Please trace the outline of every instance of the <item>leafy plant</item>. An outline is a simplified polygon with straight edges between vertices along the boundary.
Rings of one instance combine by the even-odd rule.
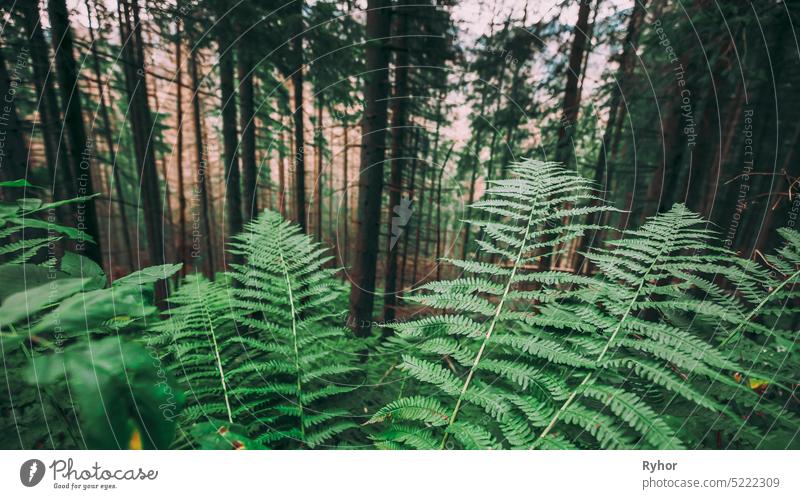
[[[230,253],[243,256],[244,264],[231,264],[231,287],[222,280],[212,283],[200,277],[190,277],[171,301],[179,307],[172,310],[170,320],[159,328],[170,345],[173,366],[191,396],[186,415],[187,423],[211,419],[226,421],[225,426],[235,423],[258,445],[288,448],[330,446],[346,431],[359,427],[345,409],[336,406],[337,397],[354,390],[358,383],[351,378],[358,372],[356,346],[348,330],[339,326],[343,321],[340,313],[331,310],[330,304],[341,297],[344,289],[333,277],[336,270],[325,265],[332,257],[324,256],[327,250],[314,243],[296,226],[285,221],[276,213],[268,211],[247,225],[244,233],[233,237]]]
[[[716,345],[719,336],[702,337],[693,330],[693,321],[715,323],[724,331],[750,319],[744,310],[758,294],[749,265],[719,247],[704,221],[681,205],[653,218],[640,229],[588,255],[600,271],[593,277],[534,269],[543,247],[549,250],[578,236],[589,227],[569,223],[569,218],[606,208],[582,205],[592,199],[589,183],[552,164],[528,160],[512,167],[513,179],[493,182],[486,199],[472,208],[499,219],[469,222],[482,227],[489,240],[477,242],[489,257],[489,262],[450,261],[464,272],[458,279],[423,285],[413,300],[443,312],[393,327],[413,352],[404,354],[399,368],[419,383],[416,394],[393,401],[378,411],[369,422],[384,425],[373,437],[382,448],[446,448],[451,438],[462,448],[679,448],[702,445],[721,418],[732,431],[727,437],[758,445],[764,436],[747,420],[757,408],[774,416],[774,422],[793,427],[792,417],[745,386],[735,375],[747,371]],[[746,298],[727,292],[714,281],[721,279],[740,284]]]
[[[146,321],[154,319],[155,307],[150,304],[151,284],[175,273],[181,266],[169,265],[144,269],[118,280],[106,288],[106,278],[99,266],[84,256],[67,252],[59,259],[53,245],[64,235],[91,244],[80,231],[34,217],[49,209],[85,199],[45,204],[27,197],[15,205],[1,204],[2,238],[8,241],[0,252],[8,261],[0,267],[0,279],[4,285],[0,300],[0,350],[3,354],[5,383],[16,388],[0,401],[4,426],[16,428],[16,432],[4,432],[1,440],[3,448],[49,447],[54,448],[165,448],[170,445],[174,431],[173,415],[180,410],[181,394],[173,389],[168,375],[157,368],[150,353],[130,336],[146,327]],[[47,231],[45,236],[28,238],[28,227]]]

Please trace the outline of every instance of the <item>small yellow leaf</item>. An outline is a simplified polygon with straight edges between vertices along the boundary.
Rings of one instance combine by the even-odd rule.
[[[138,429],[134,428],[129,442],[128,449],[131,450],[142,450],[142,444],[141,437],[140,433]]]

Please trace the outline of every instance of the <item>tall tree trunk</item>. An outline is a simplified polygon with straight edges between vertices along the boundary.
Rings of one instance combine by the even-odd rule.
[[[0,45],[0,97],[3,101],[3,112],[0,116],[0,155],[0,179],[8,181],[27,179],[27,162],[28,152],[26,146],[27,142],[24,137],[17,114],[15,102],[15,94],[20,83],[17,69],[13,69],[10,74],[7,68],[5,59]],[[2,192],[5,197],[12,199],[17,199],[23,196],[24,190],[9,189]]]
[[[295,19],[295,30],[291,45],[292,56],[294,64],[291,78],[292,82],[294,102],[293,118],[294,124],[294,170],[295,186],[294,201],[296,221],[304,232],[307,228],[305,205],[305,156],[303,98],[303,66],[304,62],[303,47],[303,32],[304,28],[303,17],[304,0],[296,0],[294,13]]]
[[[346,120],[343,125],[343,135],[344,139],[343,152],[343,181],[342,185],[343,191],[343,233],[344,244],[342,266],[346,267],[349,262],[349,241],[350,223],[349,196],[349,142],[348,138],[349,132],[349,127]]]
[[[106,99],[97,49],[94,31],[92,24],[90,2],[86,0],[85,5],[87,10],[92,58],[92,67],[98,86],[100,112],[104,124],[102,134],[108,150],[113,179],[120,219],[120,227],[125,245],[129,270],[133,270],[135,266],[133,245],[129,229],[129,220],[127,214],[126,200],[122,183],[113,136],[111,117]],[[95,12],[98,17],[99,26],[99,11],[95,8]],[[108,269],[111,269],[110,253]]]
[[[125,65],[125,78],[129,102],[129,109],[134,145],[142,188],[142,205],[144,206],[145,222],[150,261],[150,265],[161,265],[165,263],[163,231],[164,216],[155,156],[150,136],[153,131],[153,122],[149,107],[146,74],[144,70],[144,52],[138,1],[133,0],[129,2],[120,2],[120,31],[124,57],[129,63]],[[162,305],[167,295],[167,281],[161,280],[156,283],[156,303]]]
[[[60,146],[61,142],[59,129],[61,121],[58,99],[53,84],[50,71],[50,59],[47,46],[41,25],[39,7],[38,2],[20,2],[20,6],[28,38],[36,93],[39,97],[39,110],[45,154],[53,185],[52,190],[55,198],[61,200],[68,199],[76,196],[68,163],[65,159],[66,147],[62,150]],[[63,223],[67,223],[69,216],[69,209],[65,207],[57,210],[58,219]]]
[[[437,280],[441,280],[441,268],[442,266],[440,261],[443,251],[441,230],[442,232],[442,216],[441,212],[442,206],[442,183],[445,169],[455,144],[451,144],[440,169],[437,185],[437,199],[436,203],[437,207],[436,228],[436,252],[435,263],[437,271]]]
[[[61,92],[64,122],[68,137],[73,185],[73,192],[80,196],[91,196],[95,194],[92,176],[92,164],[93,148],[87,139],[82,113],[81,93],[78,84],[78,71],[74,58],[73,40],[65,0],[48,0],[48,10],[51,27],[57,74]],[[77,219],[76,226],[84,230],[95,242],[94,244],[81,242],[74,248],[102,266],[101,241],[96,209],[95,200],[87,200],[74,207]]]
[[[634,0],[632,13],[628,23],[627,33],[623,42],[622,54],[617,71],[616,82],[612,87],[609,103],[609,113],[597,161],[595,165],[594,180],[603,193],[608,192],[608,185],[609,175],[607,175],[608,161],[614,130],[618,123],[618,116],[624,114],[624,109],[620,105],[623,92],[627,90],[628,81],[632,75],[635,64],[636,47],[646,11],[647,0]],[[596,232],[592,231],[585,234],[581,240],[578,253],[585,253],[593,242]],[[587,218],[587,224],[592,225],[598,223],[598,214],[589,214]],[[592,264],[587,260],[584,264],[588,266]],[[590,271],[587,266],[586,272]]]
[[[383,319],[385,324],[384,335],[391,332],[390,324],[394,321],[396,314],[395,308],[397,303],[397,274],[399,245],[397,243],[402,232],[406,232],[408,219],[401,201],[402,180],[405,157],[406,119],[408,99],[408,89],[409,57],[406,40],[408,17],[411,13],[407,7],[408,0],[400,0],[395,16],[393,42],[395,49],[395,71],[394,93],[392,101],[391,140],[391,165],[389,187],[389,209],[387,218],[392,226],[387,239]]]
[[[411,173],[408,180],[407,189],[409,196],[409,200],[413,206],[415,191],[416,176],[418,168],[418,152],[420,132],[420,128],[414,125],[414,134],[413,143],[410,149],[410,157],[412,157],[411,166]],[[403,234],[403,249],[402,262],[400,266],[400,277],[398,285],[398,289],[403,290],[405,287],[405,278],[407,266],[410,232],[410,227],[407,227]]]
[[[225,189],[225,196],[228,236],[240,233],[243,225],[241,196],[241,182],[239,164],[236,99],[234,93],[234,83],[233,46],[231,42],[231,23],[227,17],[219,19],[217,35],[219,58],[220,88],[222,124]],[[221,15],[226,12],[221,9]]]
[[[186,212],[187,205],[185,193],[184,167],[183,160],[183,92],[182,94],[183,85],[181,27],[181,19],[176,19],[175,47],[176,87],[176,122],[177,120],[176,158],[178,177],[179,227],[179,239],[178,252],[180,256],[180,261],[184,264],[179,275],[186,276],[186,265],[188,258],[186,244],[187,235]],[[182,1],[178,0],[176,4],[176,9],[180,10]]]
[[[562,125],[559,129],[558,143],[555,155],[555,161],[567,164],[571,159],[572,154],[571,139],[575,129],[580,105],[579,82],[581,77],[583,58],[588,42],[588,27],[591,8],[591,0],[580,0],[578,16],[574,29],[568,64],[566,86],[565,84],[562,118]]]
[[[322,213],[323,209],[322,202],[323,178],[322,179],[323,159],[323,145],[324,141],[323,130],[323,101],[320,96],[317,100],[316,112],[317,110],[317,131],[315,134],[316,141],[315,162],[315,170],[314,174],[315,182],[314,192],[315,216],[315,232],[317,240],[322,242]]]
[[[377,261],[379,250],[379,229],[381,214],[381,199],[383,184],[383,165],[385,158],[385,140],[387,120],[387,101],[389,94],[388,72],[389,52],[386,45],[390,32],[390,0],[367,0],[367,13],[365,59],[366,59],[364,96],[365,110],[362,122],[362,144],[359,181],[358,223],[356,239],[355,258],[350,299],[350,320],[356,334],[363,337],[370,335],[373,309]]]
[[[194,51],[190,51],[189,66],[192,88],[193,128],[195,145],[195,151],[197,163],[197,176],[194,191],[195,196],[199,201],[198,213],[193,215],[193,245],[192,258],[196,260],[202,257],[199,246],[202,239],[205,243],[205,256],[202,260],[205,275],[210,279],[214,278],[215,265],[213,240],[210,216],[213,209],[209,200],[209,187],[206,173],[207,169],[207,157],[203,137],[202,115],[200,103],[200,81],[198,71],[197,55]]]
[[[257,177],[258,170],[256,156],[256,131],[254,93],[252,55],[243,41],[247,38],[242,38],[239,44],[238,61],[240,116],[242,163],[244,192],[244,220],[247,221],[259,212]]]
[[[279,182],[278,205],[278,210],[283,218],[287,218],[286,207],[286,173],[285,162],[284,143],[285,139],[282,128],[279,136],[280,145],[279,150]],[[283,123],[281,127],[283,128]]]

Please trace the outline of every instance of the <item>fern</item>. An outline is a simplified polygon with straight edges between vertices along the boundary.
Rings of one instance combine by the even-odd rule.
[[[702,444],[722,417],[734,431],[727,437],[752,442],[761,438],[747,418],[756,406],[771,413],[781,408],[762,400],[735,378],[745,369],[716,345],[724,332],[749,319],[746,311],[759,296],[757,270],[717,244],[715,235],[706,229],[704,221],[681,205],[648,220],[642,228],[587,255],[600,271],[595,278],[534,269],[536,257],[581,235],[589,226],[568,223],[568,218],[606,207],[584,206],[593,199],[589,183],[551,164],[527,161],[513,167],[513,179],[492,183],[487,200],[476,203],[475,208],[500,220],[470,222],[482,226],[489,239],[478,244],[492,256],[489,263],[450,261],[464,272],[458,279],[424,285],[412,301],[442,311],[393,328],[414,353],[406,353],[399,367],[420,384],[420,394],[396,400],[377,412],[370,422],[386,427],[373,436],[380,447],[420,447],[433,436],[445,448],[451,435],[462,448],[634,448],[680,448]],[[695,332],[694,322],[714,324],[709,334]],[[720,281],[739,285],[740,293],[726,292]]]
[[[333,311],[332,302],[341,299],[343,288],[333,277],[336,270],[325,265],[331,258],[295,225],[285,221],[277,214],[269,211],[247,225],[245,232],[234,237],[230,245],[230,254],[242,257],[243,264],[231,264],[231,286],[224,281],[211,283],[201,278],[191,278],[171,300],[178,306],[167,323],[159,328],[167,341],[173,368],[180,376],[191,397],[184,424],[193,425],[205,419],[236,424],[244,428],[248,437],[256,444],[276,448],[313,448],[336,445],[342,434],[359,427],[340,399],[359,385],[356,346],[347,329],[336,326],[343,318]]]

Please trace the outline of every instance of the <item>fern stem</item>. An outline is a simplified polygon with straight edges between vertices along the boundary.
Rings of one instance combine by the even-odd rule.
[[[746,318],[742,320],[733,332],[722,342],[720,346],[725,346],[732,340],[739,335],[741,329],[753,319],[763,307],[767,303],[782,289],[791,281],[799,276],[800,276],[800,270],[798,270],[773,289],[752,311]]]
[[[567,399],[554,415],[547,426],[535,441],[531,444],[530,449],[535,448],[540,441],[550,432],[558,421],[562,414],[571,404],[583,387],[587,385],[598,370],[599,365],[607,353],[611,345],[614,341],[621,330],[624,323],[630,314],[646,282],[649,275],[663,253],[666,243],[664,243],[650,265],[643,275],[638,286],[623,315],[612,334],[595,360],[595,369],[587,373],[579,385],[572,391]]]
[[[288,268],[284,257],[282,245],[277,244],[279,255],[284,276],[287,286],[287,291],[291,312],[294,359],[296,374],[297,397],[299,410],[301,442],[305,440],[305,426],[304,409],[302,399],[302,394],[301,373],[299,357],[299,350],[298,343],[296,310],[294,300],[292,287]]]
[[[215,332],[213,324],[213,320],[208,309],[205,298],[202,298],[202,304],[204,313],[205,313],[211,336],[216,361],[219,372],[229,423],[233,424],[232,412],[230,404],[224,372]]]
[[[475,359],[471,366],[464,384],[455,405],[442,439],[440,450],[445,448],[451,426],[455,421],[467,390],[474,376],[476,368],[481,359],[490,338],[496,325],[516,273],[525,250],[536,207],[535,203],[531,208],[526,225],[526,229],[522,239],[522,243],[514,261],[512,269],[508,279],[502,296],[496,307],[491,321]]]

